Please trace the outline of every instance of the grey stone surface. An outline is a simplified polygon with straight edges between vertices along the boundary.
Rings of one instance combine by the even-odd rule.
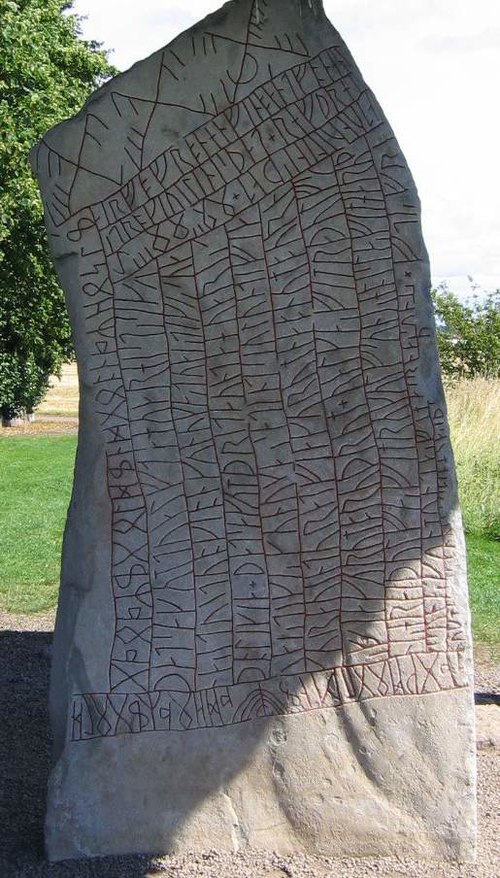
[[[51,860],[103,854],[252,846],[278,850],[360,855],[394,853],[471,859],[475,843],[474,754],[469,624],[463,542],[429,298],[429,271],[415,186],[386,118],[317,0],[235,0],[97,92],[78,116],[50,131],[31,155],[44,197],[51,246],[72,319],[81,385],[80,433],[74,487],[64,542],[62,584],[55,639],[51,705],[56,750],[47,813],[47,849]]]

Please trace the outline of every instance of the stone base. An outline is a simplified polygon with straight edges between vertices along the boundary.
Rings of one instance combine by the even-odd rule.
[[[475,770],[471,696],[467,690],[452,693],[384,699],[291,716],[266,718],[229,727],[178,732],[155,732],[69,743],[52,773],[46,827],[47,853],[51,860],[130,853],[160,854],[214,849],[233,850],[248,847],[285,853],[300,852],[330,856],[413,856],[421,858],[472,860],[475,854]]]

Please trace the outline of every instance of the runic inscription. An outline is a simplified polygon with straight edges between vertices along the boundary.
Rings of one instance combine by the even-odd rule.
[[[447,520],[448,440],[444,411],[424,394],[418,373],[431,330],[414,312],[426,272],[417,196],[390,128],[339,39],[318,51],[296,33],[274,33],[266,24],[270,6],[251,2],[246,33],[232,35],[223,27],[191,32],[148,62],[157,68],[152,94],[122,91],[118,78],[101,105],[88,106],[77,153],[62,154],[49,139],[39,148],[37,162],[53,183],[46,207],[53,237],[78,256],[82,316],[96,422],[105,443],[111,523],[111,585],[116,613],[107,692],[74,693],[71,721],[73,741],[134,732],[230,725],[259,717],[313,710],[371,698],[423,694],[466,686],[462,657],[466,637],[449,583],[457,550]],[[196,65],[220,64],[227,60],[220,82],[186,100],[185,78]],[[115,155],[106,147],[110,136],[123,129],[123,142]],[[164,144],[170,120],[180,133]]]

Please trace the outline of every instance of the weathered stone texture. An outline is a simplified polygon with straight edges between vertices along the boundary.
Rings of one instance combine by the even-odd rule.
[[[50,857],[240,845],[358,854],[394,852],[470,857],[474,846],[474,779],[468,618],[462,538],[429,298],[429,275],[416,190],[391,128],[317,0],[236,0],[97,92],[79,116],[49,132],[32,156],[44,196],[51,245],[71,314],[81,380],[81,426],[73,496],[67,524],[52,686],[56,756],[46,821]]]

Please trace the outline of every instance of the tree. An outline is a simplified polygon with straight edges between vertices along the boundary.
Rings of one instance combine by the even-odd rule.
[[[438,345],[442,369],[445,377],[452,379],[461,378],[471,378],[477,375],[488,377],[500,377],[500,289],[482,299],[476,297],[463,303],[447,288],[446,284],[441,284],[433,293],[436,320]]]
[[[3,419],[8,419],[24,410],[32,411],[46,392],[50,375],[58,372],[62,363],[72,356],[71,334],[62,293],[48,255],[40,195],[27,161],[28,151],[50,127],[77,112],[91,92],[116,71],[109,63],[98,43],[81,39],[78,16],[70,13],[73,0],[0,0],[0,202],[0,408]]]

